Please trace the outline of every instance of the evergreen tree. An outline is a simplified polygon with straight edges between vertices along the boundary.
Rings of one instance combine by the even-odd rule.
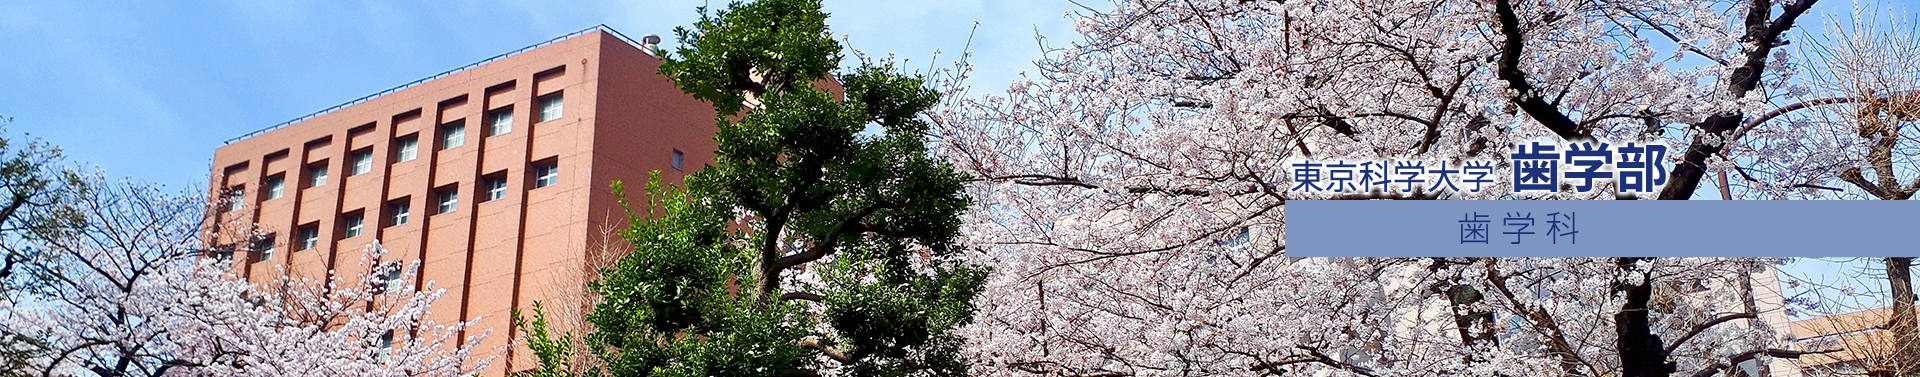
[[[715,165],[687,178],[686,189],[665,188],[655,179],[648,187],[649,200],[623,235],[635,248],[588,288],[602,299],[585,318],[591,328],[584,341],[596,361],[590,370],[571,370],[571,341],[548,334],[538,313],[530,330],[530,344],[544,366],[535,375],[690,376],[846,375],[851,376],[965,376],[968,368],[957,357],[962,341],[952,330],[969,322],[986,271],[961,262],[955,238],[968,201],[961,193],[964,177],[927,153],[927,122],[920,116],[940,99],[921,77],[901,74],[891,62],[863,61],[850,72],[840,73],[842,47],[830,37],[819,0],[767,0],[732,4],[715,14],[704,8],[694,29],[676,29],[682,45],[660,68],[684,91],[713,105],[719,115]]]

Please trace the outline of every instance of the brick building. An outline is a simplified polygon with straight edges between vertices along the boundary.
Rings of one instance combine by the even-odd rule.
[[[715,128],[712,107],[679,91],[656,71],[661,61],[615,31],[602,26],[574,33],[344,104],[230,141],[215,151],[210,187],[230,199],[213,221],[257,226],[266,236],[251,240],[215,239],[214,244],[253,244],[233,262],[235,271],[255,282],[271,282],[284,274],[321,279],[331,270],[352,271],[365,244],[378,241],[390,250],[387,260],[422,261],[416,287],[429,282],[448,291],[432,308],[435,322],[481,319],[478,328],[494,330],[477,350],[491,353],[518,335],[509,328],[509,310],[537,302],[562,312],[580,309],[585,278],[623,246],[608,234],[626,226],[626,219],[608,185],[617,180],[633,184],[628,196],[637,200],[651,171],[660,171],[663,180],[673,182],[711,161]],[[523,345],[498,357],[484,375],[497,376],[534,367]]]

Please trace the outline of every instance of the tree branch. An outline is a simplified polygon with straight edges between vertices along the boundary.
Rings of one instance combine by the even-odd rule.
[[[1870,96],[1828,97],[1802,101],[1778,108],[1746,122],[1729,138],[1729,142],[1737,141],[1746,133],[1764,123],[1792,112],[1821,106],[1887,100],[1897,97],[1908,96],[1920,96],[1920,91],[1911,91],[1876,97]]]
[[[1722,370],[1756,358],[1762,354],[1778,358],[1797,358],[1807,355],[1831,353],[1844,351],[1844,349],[1838,349],[1811,351],[1798,351],[1779,349],[1768,349],[1749,351],[1732,357],[1727,361],[1719,362],[1695,372],[1692,377],[1710,377]]]
[[[831,347],[819,338],[814,336],[808,336],[796,342],[796,344],[804,348],[813,349],[818,351],[830,358],[843,364],[851,364],[854,362],[844,351],[837,349]]]
[[[1485,277],[1508,304],[1515,306],[1515,311],[1520,312],[1522,318],[1528,319],[1547,340],[1547,345],[1561,360],[1561,366],[1569,375],[1582,375],[1578,369],[1583,366],[1590,370],[1599,371],[1592,364],[1579,357],[1579,353],[1575,351],[1565,331],[1558,326],[1556,320],[1542,308],[1526,307],[1509,286],[1506,276],[1500,273],[1492,258],[1475,258],[1475,261],[1486,265]]]
[[[1864,178],[1861,169],[1856,167],[1847,169],[1838,175],[1840,179],[1856,186],[1867,192],[1877,198],[1885,200],[1904,200],[1905,198],[1895,191],[1886,189]],[[1905,193],[1909,195],[1912,193]]]
[[[1041,174],[1022,174],[1018,175],[1013,175],[988,177],[983,180],[997,181],[1010,180],[1016,184],[1031,186],[1044,186],[1067,185],[1093,189],[1100,188],[1097,186],[1083,181],[1078,178],[1073,177],[1057,176]]]
[[[1580,130],[1576,123],[1537,93],[1520,67],[1520,59],[1524,51],[1524,35],[1511,0],[1496,0],[1495,5],[1500,31],[1504,38],[1501,54],[1498,61],[1497,76],[1508,83],[1514,94],[1512,101],[1531,117],[1565,140],[1575,140],[1591,138],[1588,134]]]
[[[1667,346],[1663,351],[1664,354],[1670,354],[1680,346],[1699,334],[1712,327],[1726,322],[1741,319],[1750,319],[1757,318],[1757,315],[1753,313],[1737,313],[1722,316],[1701,324],[1694,326],[1690,331]]]
[[[1072,371],[1056,362],[1049,361],[1008,362],[1009,367],[1025,372],[1040,375],[1049,375],[1069,377],[1123,377],[1134,376],[1133,373],[1114,371],[1104,371],[1086,372]]]
[[[726,84],[720,89],[729,90],[736,90],[748,92],[756,96],[760,96],[765,94],[767,90],[767,85],[747,79],[743,78]]]
[[[1304,346],[1295,346],[1308,354],[1289,357],[1281,360],[1260,363],[1249,367],[1249,371],[1256,371],[1267,370],[1273,372],[1279,372],[1276,368],[1287,365],[1303,363],[1318,363],[1366,376],[1377,376],[1376,372],[1370,368],[1354,365],[1331,358],[1315,348]]]
[[[1771,21],[1766,20],[1772,8],[1769,0],[1751,0],[1747,16],[1744,21],[1747,33],[1742,40],[1750,44],[1744,60],[1728,77],[1727,90],[1733,98],[1743,97],[1757,87],[1766,67],[1766,60],[1774,48],[1780,45],[1780,36],[1793,25],[1797,18],[1806,12],[1817,0],[1800,0],[1785,5],[1779,17]],[[1725,147],[1736,139],[1728,138],[1726,143],[1709,143],[1697,137],[1684,153],[1682,162],[1676,165],[1666,186],[1662,190],[1658,198],[1664,200],[1686,200],[1692,197],[1706,171],[1705,165],[1708,158],[1721,152]],[[1735,130],[1742,122],[1743,114],[1737,111],[1715,115],[1693,125],[1697,135],[1720,134]]]
[[[876,203],[866,207],[847,217],[824,237],[811,247],[800,253],[783,256],[774,261],[772,270],[776,272],[788,268],[816,260],[831,254],[837,246],[838,240],[850,230],[863,229],[860,221],[881,209],[898,206],[885,203]]]
[[[781,295],[778,299],[785,300],[803,300],[817,302],[823,302],[825,298],[818,294],[807,292],[788,292]]]
[[[1721,58],[1710,55],[1687,43],[1661,25],[1652,21],[1634,10],[1624,7],[1616,7],[1620,10],[1639,21],[1645,25],[1666,37],[1672,42],[1684,49],[1697,55],[1715,62],[1724,67],[1732,64]]]

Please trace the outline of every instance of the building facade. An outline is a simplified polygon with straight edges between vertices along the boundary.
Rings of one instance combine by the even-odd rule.
[[[616,180],[630,183],[629,199],[641,200],[650,173],[658,171],[664,181],[675,182],[712,160],[715,117],[711,106],[682,93],[657,71],[661,61],[609,28],[596,27],[361,99],[231,141],[215,151],[210,185],[225,198],[213,220],[223,224],[251,224],[253,235],[214,234],[213,244],[244,245],[232,260],[235,273],[259,284],[289,276],[322,280],[331,271],[354,271],[366,244],[378,242],[389,250],[385,261],[421,262],[420,272],[409,284],[447,290],[431,310],[435,322],[478,320],[477,329],[493,329],[476,350],[498,356],[483,375],[498,376],[535,367],[533,359],[519,340],[510,326],[510,310],[539,303],[562,319],[584,308],[584,283],[604,262],[620,256],[624,243],[615,235],[628,221],[609,185]]]
[[[1794,361],[1808,372],[1807,376],[1901,376],[1920,375],[1920,356],[1902,353],[1901,343],[1906,343],[1905,348],[1920,347],[1911,340],[1902,340],[1895,329],[1899,324],[1894,322],[1895,314],[1891,306],[1805,319],[1792,322],[1792,333],[1799,351],[1832,351],[1804,356]]]

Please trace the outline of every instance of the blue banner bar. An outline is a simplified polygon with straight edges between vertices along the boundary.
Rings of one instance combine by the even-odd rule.
[[[1568,201],[1450,200],[1422,201],[1378,200],[1299,200],[1286,203],[1286,244],[1289,257],[1875,257],[1920,255],[1920,201],[1645,201],[1623,200]]]

